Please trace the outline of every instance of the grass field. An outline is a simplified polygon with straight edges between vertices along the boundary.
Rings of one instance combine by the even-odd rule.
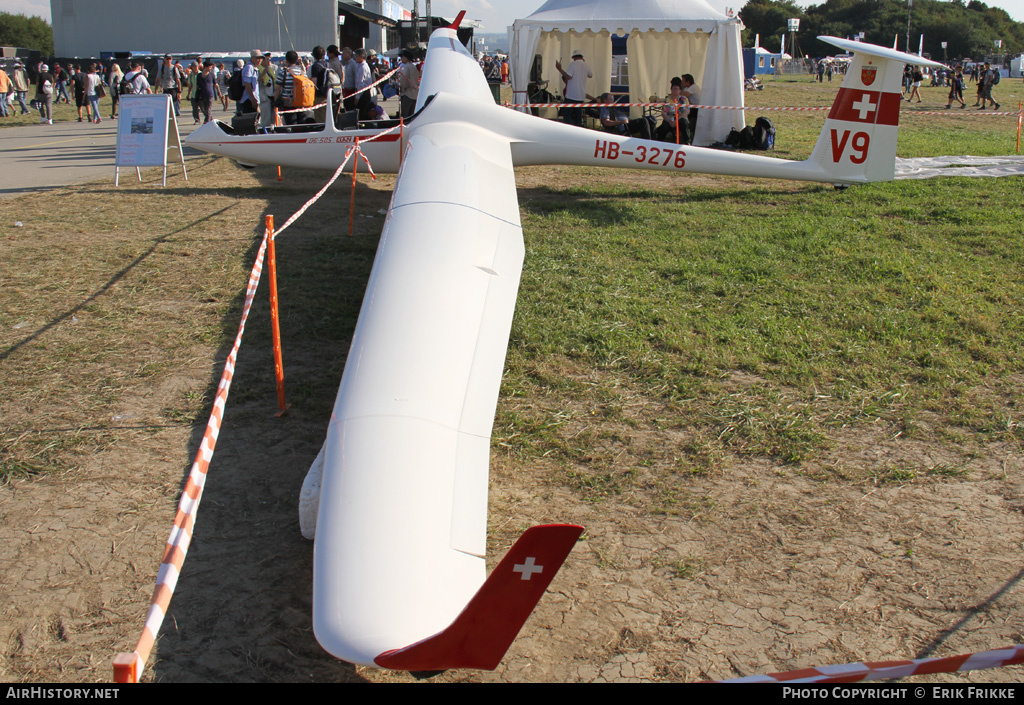
[[[719,678],[845,660],[914,657],[948,641],[953,654],[1024,638],[1019,611],[987,606],[985,627],[969,638],[952,627],[1002,586],[1015,586],[1022,540],[1024,339],[1024,195],[1021,178],[904,180],[847,189],[738,178],[558,167],[521,169],[517,174],[527,253],[492,443],[491,547],[497,556],[521,527],[539,521],[580,521],[588,531],[560,588],[494,675],[448,674],[444,679],[559,680]],[[52,507],[79,507],[96,545],[67,551],[60,577],[34,578],[28,567],[10,571],[0,595],[7,605],[0,672],[4,681],[105,679],[108,652],[130,650],[138,634],[181,479],[201,435],[226,349],[236,329],[243,290],[265,213],[285,219],[324,183],[326,174],[241,169],[228,160],[201,156],[189,159],[189,181],[85,185],[0,201],[0,484],[5,566],[36,566],[62,551],[19,536],[16,526],[78,526]],[[308,630],[308,547],[292,538],[298,484],[322,441],[394,178],[358,185],[355,238],[347,238],[348,190],[337,185],[278,244],[289,416],[276,421],[265,284],[249,323],[211,479],[202,551],[190,557],[174,603],[176,624],[161,641],[157,680],[372,680],[400,678],[341,667],[321,654]],[[1013,154],[1016,120],[1006,117],[921,115],[904,104],[898,156]],[[746,98],[753,107],[830,105],[837,86],[800,79],[776,79]],[[774,113],[778,156],[805,159],[822,129],[823,113]],[[1000,88],[1004,111],[1024,94],[1019,83]],[[925,88],[926,109],[944,108],[945,90]],[[867,614],[876,594],[888,621]],[[137,555],[121,556],[122,541],[134,543]]]

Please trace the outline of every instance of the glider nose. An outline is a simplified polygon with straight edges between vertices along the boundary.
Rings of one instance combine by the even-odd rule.
[[[210,121],[200,126],[185,138],[184,142],[184,146],[205,151],[204,146],[221,140],[219,138],[223,133],[216,123],[216,121]]]

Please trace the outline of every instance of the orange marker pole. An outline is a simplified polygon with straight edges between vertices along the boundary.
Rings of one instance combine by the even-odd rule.
[[[352,186],[350,204],[349,235],[351,238],[353,235],[353,227],[354,215],[355,197],[356,179],[359,156],[359,138],[355,137],[355,152],[353,153]]]
[[[280,126],[280,116],[278,108],[274,108],[275,121],[275,126]],[[281,165],[277,165],[277,181],[283,181],[281,169]]]
[[[283,416],[286,412],[289,405],[286,404],[283,377],[283,364],[279,325],[278,296],[276,273],[275,239],[273,215],[266,215],[266,227],[268,234],[268,248],[267,255],[269,266],[270,305],[273,336],[273,344],[275,371],[279,411],[276,416]]]
[[[1020,141],[1021,137],[1022,123],[1024,123],[1024,102],[1019,102],[1018,109],[1018,123],[1017,132],[1016,153],[1020,153]]]
[[[678,101],[675,108],[676,112],[675,124],[676,128],[676,144],[679,145],[680,143],[680,131],[679,126],[680,112],[678,108]]]

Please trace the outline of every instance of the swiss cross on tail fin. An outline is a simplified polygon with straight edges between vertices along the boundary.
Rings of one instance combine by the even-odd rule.
[[[374,659],[375,663],[384,668],[409,671],[441,671],[453,668],[466,668],[492,670],[497,666],[583,531],[583,527],[572,525],[543,525],[530,528],[521,536],[452,624],[442,632],[404,648],[384,652]]]

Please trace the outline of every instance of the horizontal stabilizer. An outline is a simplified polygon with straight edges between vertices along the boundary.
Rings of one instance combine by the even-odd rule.
[[[441,671],[453,668],[493,670],[499,663],[583,531],[583,527],[572,525],[541,525],[529,529],[521,536],[452,624],[442,632],[406,647],[384,652],[375,658],[375,663],[384,668],[409,671]]]

